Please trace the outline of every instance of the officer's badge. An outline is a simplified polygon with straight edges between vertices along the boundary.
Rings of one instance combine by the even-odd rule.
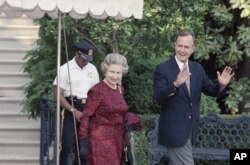
[[[87,74],[87,77],[92,78],[93,78],[93,76],[91,72]]]

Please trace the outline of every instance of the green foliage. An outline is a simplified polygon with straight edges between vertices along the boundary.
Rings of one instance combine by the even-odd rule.
[[[39,116],[40,112],[39,111],[39,98],[46,93],[51,93],[53,79],[55,75],[56,70],[55,60],[55,56],[51,55],[57,51],[54,49],[50,49],[52,43],[45,42],[41,39],[39,39],[37,43],[38,43],[38,46],[36,50],[29,51],[26,56],[27,59],[28,57],[28,62],[25,64],[24,71],[29,73],[30,77],[31,77],[31,81],[29,85],[25,90],[27,99],[26,98],[25,104],[23,110],[24,111],[28,113],[33,117]]]
[[[235,68],[239,68],[244,71],[248,69],[238,64],[250,56],[250,49],[249,42],[250,38],[249,21],[246,19],[238,17],[236,9],[247,9],[247,6],[243,6],[242,1],[240,3],[236,0],[228,2],[219,0],[180,0],[177,2],[174,0],[148,0],[144,2],[143,20],[138,20],[131,18],[124,20],[115,20],[110,18],[103,20],[97,20],[90,17],[80,20],[75,20],[66,15],[64,18],[65,30],[67,38],[67,45],[70,58],[75,54],[72,50],[73,44],[76,41],[88,40],[98,46],[99,50],[95,57],[94,62],[99,69],[99,64],[107,53],[116,52],[126,55],[129,62],[130,70],[123,83],[126,88],[126,96],[131,110],[140,113],[156,113],[157,106],[152,100],[152,76],[154,67],[158,62],[167,58],[173,55],[173,44],[176,31],[183,29],[190,29],[194,31],[197,39],[196,44],[196,50],[194,56],[195,60],[199,61],[210,60],[213,56],[218,68],[230,65]],[[25,71],[31,76],[32,81],[26,90],[27,98],[25,102],[24,111],[29,112],[34,117],[39,115],[38,108],[38,100],[40,96],[46,93],[51,94],[52,84],[54,78],[56,74],[57,28],[57,20],[46,17],[36,21],[40,26],[39,36],[40,38],[37,43],[37,48],[29,52],[26,57],[28,60],[24,67]],[[66,62],[65,52],[64,34],[62,37],[62,64]],[[245,4],[249,4],[248,1],[244,1]],[[236,95],[231,92],[229,95]]]
[[[245,26],[246,25],[243,25],[241,26],[238,27],[237,35],[238,33],[237,41],[239,45],[239,46],[242,50],[242,53],[246,55],[248,57],[250,57],[250,28]]]
[[[233,15],[230,13],[228,8],[224,5],[217,5],[213,6],[213,7],[211,11],[211,14],[213,18],[218,24],[223,25],[221,28],[225,28],[225,26],[226,26],[230,27],[230,23],[232,22]]]
[[[216,114],[220,113],[220,109],[217,102],[216,103],[216,98],[204,95],[203,93],[201,99],[201,104],[200,113],[203,115],[205,115],[209,113],[218,113]]]
[[[239,108],[238,107],[240,103],[244,101],[244,99],[248,98],[250,95],[250,82],[249,78],[242,78],[237,81],[233,81],[230,85],[231,90],[228,91],[228,95],[229,95],[225,102],[229,109],[232,113],[237,113],[239,112]],[[247,101],[244,103],[245,113],[250,112],[249,101]]]
[[[136,156],[137,164],[140,165],[144,165],[148,164],[148,151],[149,147],[148,146],[149,144],[146,133],[145,134],[145,129],[144,129],[139,132],[135,132],[134,135],[135,142],[136,146]]]
[[[248,17],[250,16],[250,1],[248,0],[230,0],[231,5],[232,9],[237,9],[237,8],[241,10],[241,15],[239,15],[243,18]]]
[[[159,108],[159,106],[153,101],[152,94],[152,86],[153,72],[155,68],[155,65],[162,59],[156,59],[152,56],[151,58],[145,59],[141,57],[133,57],[129,58],[129,62],[130,66],[129,73],[124,79],[123,81],[126,91],[126,99],[128,103],[130,111],[133,111],[142,114],[156,113]]]
[[[154,115],[143,115],[143,128],[142,130],[138,132],[134,132],[134,137],[136,146],[137,164],[140,165],[147,165],[148,163],[148,158],[149,144],[148,135],[149,131],[153,129],[154,125],[154,121],[156,116]]]
[[[235,78],[235,83],[245,86],[245,88],[249,88],[248,83],[243,85],[241,79],[242,76],[248,77],[248,81],[250,76],[247,70],[249,70],[249,65],[241,65],[243,61],[248,60],[250,52],[249,43],[250,30],[249,25],[249,20],[239,17],[237,9],[248,8],[249,1],[245,1],[231,0],[230,3],[225,1],[220,1],[218,0],[209,5],[209,10],[206,11],[205,20],[204,24],[205,24],[204,30],[207,33],[198,39],[197,49],[194,57],[199,60],[209,60],[212,56],[217,58],[215,62],[217,68],[222,68],[226,65],[229,65],[236,69],[238,69],[240,74],[238,74],[236,80]],[[226,99],[226,103],[228,110],[236,109],[239,113],[245,110],[239,110],[240,103],[241,105],[243,100],[245,99],[234,97],[239,94],[239,90],[235,90],[235,86],[234,88],[229,88],[230,90]],[[247,95],[243,94],[242,97],[246,99]],[[243,107],[246,108],[246,106]]]

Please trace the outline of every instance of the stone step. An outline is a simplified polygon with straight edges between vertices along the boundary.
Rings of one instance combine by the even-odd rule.
[[[32,35],[33,36],[27,36],[23,35],[25,36],[18,36],[12,37],[0,36],[0,41],[5,41],[20,42],[25,42],[23,41],[28,42],[28,41],[31,42],[36,42],[36,40],[40,37],[36,36]]]
[[[7,140],[11,141],[20,140],[24,141],[28,139],[35,139],[39,140],[40,138],[40,125],[37,124],[41,122],[34,123],[36,127],[27,127],[27,126],[23,124],[23,128],[12,126],[13,127],[7,126],[7,128],[4,128],[2,127],[7,125],[0,124],[0,141],[2,141],[2,142]]]
[[[18,111],[20,112],[22,108],[22,104],[24,103],[24,97],[23,99],[24,95],[23,97],[0,97],[0,102],[1,112],[4,111],[14,111],[18,112]]]
[[[31,139],[28,140],[30,141],[8,141],[0,142],[0,155],[3,156],[8,156],[15,157],[13,156],[22,157],[29,157],[31,155],[38,157],[39,157],[39,153],[40,151],[39,147],[40,147],[39,141],[34,141]]]
[[[24,114],[20,109],[21,105],[19,105],[18,108],[8,109],[2,109],[0,110],[0,114],[3,115],[18,114]],[[0,106],[2,105],[1,103]]]
[[[25,86],[18,84],[4,84],[0,83],[0,96],[3,97],[23,97],[25,94],[24,89],[25,91]]]
[[[35,47],[38,36],[39,26],[33,24],[33,20],[27,17],[13,18],[9,18],[0,16],[0,108],[0,165],[39,165],[40,139],[40,118],[34,119],[28,118],[28,115],[21,112],[25,98],[24,90],[26,86],[30,81],[29,76],[23,72],[22,66],[26,60],[24,59],[27,52],[28,51]]]
[[[14,49],[9,49],[9,50],[5,48],[4,49],[0,49],[0,60],[23,60],[28,50],[18,49],[20,50]]]
[[[15,132],[20,132],[18,133],[25,132],[35,132],[40,131],[40,120],[39,118],[35,120],[38,120],[32,124],[22,123],[2,123],[0,126],[1,133],[4,132],[11,132],[12,130],[13,134]],[[3,135],[2,137],[4,137]]]
[[[38,121],[33,119],[29,119],[29,116],[26,114],[1,114],[0,112],[0,124],[4,124],[5,122],[5,124],[9,123],[24,124],[22,123],[29,124],[33,124],[38,122]]]
[[[1,27],[3,25],[32,25],[34,24],[32,19],[26,16],[11,18],[7,17],[3,15],[0,15],[0,23]]]
[[[32,124],[22,123],[1,123],[0,126],[0,143],[4,144],[5,143],[9,144],[13,143],[14,144],[18,144],[22,142],[36,141],[38,143],[40,139],[40,121],[38,121]]]
[[[25,62],[24,60],[7,59],[6,59],[0,59],[0,70],[3,70],[1,71],[5,70],[9,72],[23,72],[23,66]],[[1,57],[1,53],[0,55]]]
[[[21,48],[25,46],[28,47],[26,46],[31,46],[35,45],[36,42],[38,38],[37,36],[18,36],[12,37],[0,36],[0,43],[1,47],[13,47],[17,48],[21,47]]]
[[[38,36],[38,27],[37,27],[33,25],[1,25],[0,28],[0,35],[3,37],[16,38],[14,37],[21,36]]]
[[[20,48],[10,47],[2,47],[0,44],[0,53],[5,53],[3,52],[10,53],[17,53],[21,52],[26,54],[26,52],[30,50],[30,48],[24,47]]]
[[[34,141],[39,141],[40,137],[40,121],[37,121],[32,124],[28,123],[0,123],[0,143],[8,143],[8,144],[13,142],[15,145],[18,141],[19,143],[22,142],[30,141],[36,140]]]
[[[12,40],[1,40],[1,39],[0,37],[0,42],[1,48],[9,49],[13,48],[17,49],[21,48],[21,49],[25,48],[30,50],[34,48],[35,48],[36,44],[35,46],[35,40],[24,40],[20,41]],[[1,32],[0,34],[1,36]]]
[[[24,96],[25,92],[23,89],[0,89],[0,97],[19,97]]]
[[[0,81],[3,85],[3,83],[10,84],[20,83],[20,85],[26,85],[30,82],[30,78],[29,78],[28,74],[27,74],[20,72],[11,72],[5,71],[4,73],[1,69],[0,74]]]
[[[0,165],[39,165],[39,157],[21,157],[13,156],[15,157],[11,156],[13,157],[9,156],[0,156]]]
[[[19,124],[13,123],[9,123],[5,124],[7,123],[0,124],[0,132],[4,132],[13,131],[13,132],[17,131],[21,132],[25,132],[30,131],[28,132],[40,130],[40,122],[37,122],[33,124],[24,124],[26,123]]]

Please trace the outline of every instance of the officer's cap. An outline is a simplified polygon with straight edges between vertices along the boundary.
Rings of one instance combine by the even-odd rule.
[[[89,43],[85,41],[83,42],[76,42],[74,47],[76,51],[77,51],[81,54],[82,58],[83,58],[88,61],[92,61],[93,59],[92,55],[88,55],[88,51],[91,49],[94,51],[98,50],[96,48],[96,47]]]

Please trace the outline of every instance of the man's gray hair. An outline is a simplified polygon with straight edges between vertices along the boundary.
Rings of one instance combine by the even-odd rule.
[[[195,35],[193,31],[189,30],[182,30],[178,32],[176,36],[175,41],[179,38],[177,37],[182,37],[190,35],[192,36],[194,42],[195,44]]]

